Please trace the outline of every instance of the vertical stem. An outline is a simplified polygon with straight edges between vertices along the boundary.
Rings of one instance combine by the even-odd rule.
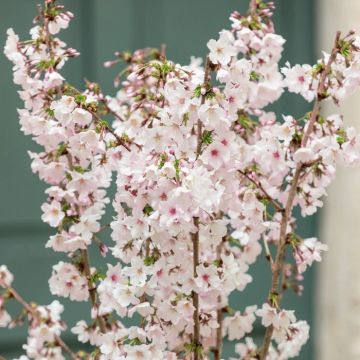
[[[201,345],[200,340],[200,332],[199,309],[199,296],[197,292],[193,291],[192,297],[193,301],[193,305],[195,309],[193,316],[194,324],[194,328],[193,341],[195,348],[194,356],[194,360],[199,360],[199,349]],[[197,276],[197,267],[199,264],[199,218],[194,216],[193,220],[197,230],[192,236],[193,248],[193,275],[195,279]]]
[[[223,315],[222,302],[222,298],[220,294],[218,297],[218,302],[217,319],[218,327],[216,331],[216,346],[213,352],[214,354],[214,360],[221,360],[222,351],[223,329]],[[223,238],[221,243],[217,246],[217,260],[221,261],[221,255],[223,242],[225,239]]]
[[[286,232],[289,219],[292,213],[293,204],[296,194],[301,172],[303,168],[303,164],[299,163],[296,167],[292,182],[288,193],[288,197],[281,221],[279,240],[275,261],[272,270],[272,281],[268,299],[270,298],[272,294],[278,294],[279,282],[281,271],[283,267],[286,244]],[[333,49],[326,65],[320,77],[317,95],[308,125],[302,140],[302,147],[305,147],[310,136],[313,131],[314,126],[320,111],[320,104],[323,98],[325,88],[325,84],[327,77],[331,71],[331,65],[336,59],[341,32],[337,32]],[[262,346],[260,350],[259,359],[264,360],[266,359],[271,341],[272,336],[274,329],[272,325],[266,328],[265,334]],[[278,299],[278,303],[280,306],[280,299]]]
[[[150,248],[151,238],[147,238],[145,242],[145,259],[150,257]],[[146,324],[146,318],[142,316],[141,315],[141,320],[140,327],[144,329]],[[148,301],[146,293],[144,292],[145,293],[141,296],[140,301],[141,303],[146,302]]]
[[[98,310],[97,297],[96,287],[94,287],[94,285],[91,280],[91,274],[88,249],[84,249],[86,250],[81,250],[82,257],[84,269],[84,273],[86,277],[88,282],[89,294],[92,306],[92,307],[96,309],[96,311]],[[102,333],[106,333],[107,329],[106,328],[106,323],[103,317],[97,314],[97,318],[96,319],[98,323],[100,329]]]
[[[91,301],[92,307],[98,310],[97,297],[97,292],[91,280],[91,275],[89,255],[88,248],[81,250],[81,255],[83,266],[83,270],[87,280],[89,292],[90,299]],[[100,329],[102,333],[106,333],[106,323],[103,317],[97,315],[97,321]],[[68,152],[67,158],[70,169],[73,170],[74,166],[72,156]],[[80,210],[78,206],[79,205],[75,205],[76,211],[80,216]]]
[[[250,5],[250,13],[253,18],[256,14],[257,6],[257,0],[251,0]]]
[[[201,355],[200,354],[201,345],[200,338],[200,321],[199,317],[200,313],[199,296],[197,292],[193,291],[192,293],[193,305],[195,309],[193,316],[194,325],[193,334],[193,342],[195,347],[194,354],[194,360],[199,360]],[[193,221],[196,228],[196,232],[192,234],[193,252],[193,275],[195,279],[197,276],[197,268],[200,263],[199,257],[199,217],[193,217]],[[205,93],[202,96],[201,100],[201,104],[205,103],[208,84],[210,72],[210,65],[211,65],[209,57],[207,55],[205,66],[204,78],[203,83],[203,92],[205,89]],[[201,152],[202,142],[202,123],[200,119],[198,119],[197,124],[197,137],[196,157],[197,159]]]
[[[7,287],[7,289],[13,298],[26,310],[28,314],[32,316],[33,319],[37,319],[37,321],[41,322],[40,315],[37,311],[36,307],[33,306],[26,302],[18,292],[12,287]],[[55,340],[57,344],[58,345],[68,354],[71,359],[76,360],[79,358],[76,355],[61,338],[59,335],[54,335]],[[1,356],[0,359],[1,360]]]

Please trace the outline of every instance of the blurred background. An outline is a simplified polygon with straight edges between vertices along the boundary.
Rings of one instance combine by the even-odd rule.
[[[82,57],[69,61],[62,74],[77,87],[81,87],[85,78],[100,83],[106,93],[114,94],[113,78],[117,71],[103,68],[103,62],[112,58],[115,50],[133,50],[146,46],[158,47],[165,43],[168,58],[187,65],[192,55],[203,57],[207,53],[206,43],[211,38],[217,38],[219,30],[229,26],[228,17],[233,10],[245,11],[248,0],[106,0],[62,0],[66,8],[76,14],[71,27],[60,34],[63,40],[81,52]],[[351,294],[360,275],[355,273],[360,263],[360,249],[356,242],[357,219],[349,203],[360,212],[360,207],[354,195],[360,183],[351,182],[352,191],[346,182],[357,175],[352,171],[341,171],[339,182],[335,183],[330,193],[327,210],[318,216],[306,220],[300,219],[300,234],[304,237],[316,236],[323,232],[322,240],[330,243],[331,250],[320,271],[312,269],[306,273],[304,295],[298,297],[290,293],[286,295],[285,307],[296,310],[297,317],[308,321],[312,327],[312,337],[298,358],[303,360],[320,359],[334,360],[344,356],[344,340],[353,335],[352,348],[346,359],[360,359],[356,335],[360,333],[360,319],[355,319],[360,306],[360,288],[355,297],[346,297],[344,293]],[[51,273],[51,266],[63,257],[43,247],[52,231],[40,219],[40,207],[45,199],[45,187],[31,171],[27,150],[37,150],[31,139],[20,133],[16,109],[23,106],[17,96],[17,89],[12,83],[11,64],[0,54],[0,78],[1,120],[0,143],[0,264],[6,263],[15,276],[15,286],[26,299],[45,305],[51,301],[47,281]],[[277,31],[286,38],[284,58],[292,63],[313,63],[320,52],[314,49],[330,48],[336,29],[349,24],[349,18],[354,17],[350,28],[356,27],[356,14],[351,6],[358,10],[357,14],[360,21],[359,0],[341,2],[334,0],[276,0],[277,11],[274,19]],[[36,14],[36,4],[41,0],[0,0],[0,47],[4,46],[7,28],[13,27],[23,40],[28,39],[28,31]],[[265,300],[269,282],[266,265],[264,261],[251,271],[255,281],[245,292],[232,298],[231,305],[236,309],[251,303],[261,304]],[[23,353],[22,345],[26,340],[26,329],[18,328],[10,331],[0,329],[0,355],[9,360]],[[299,118],[311,108],[296,96],[286,95],[272,109],[278,114],[289,114]],[[70,328],[80,319],[87,319],[89,310],[81,304],[71,304],[63,315]],[[347,109],[350,119],[359,105],[354,101]],[[233,346],[226,344],[224,358],[228,359],[233,353]],[[68,331],[63,337],[71,345],[75,341]],[[259,327],[255,329],[255,337],[261,337],[263,329]],[[327,278],[318,291],[318,277]],[[349,306],[354,306],[355,312],[349,312]],[[344,256],[339,262],[340,250]],[[338,332],[343,334],[340,343]],[[349,245],[344,245],[349,239]]]

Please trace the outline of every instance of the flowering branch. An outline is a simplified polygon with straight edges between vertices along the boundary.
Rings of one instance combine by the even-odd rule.
[[[299,205],[303,216],[312,216],[322,204],[321,198],[333,179],[338,161],[349,165],[360,163],[360,137],[353,128],[345,128],[340,115],[320,116],[320,103],[326,98],[338,103],[352,93],[360,83],[360,40],[351,33],[343,39],[338,32],[333,52],[315,65],[279,65],[285,39],[276,34],[271,19],[275,4],[258,0],[251,0],[249,13],[242,15],[236,11],[231,14],[231,30],[221,30],[218,40],[211,39],[207,44],[209,50],[204,69],[195,57],[186,67],[167,60],[164,45],[161,50],[150,48],[115,53],[116,59],[105,63],[107,67],[122,63],[126,66],[113,81],[119,89],[114,97],[104,95],[98,84],[87,81],[85,91],[80,91],[68,84],[59,72],[68,59],[78,55],[76,50],[69,48],[55,35],[67,27],[73,16],[54,0],[45,0],[28,41],[21,41],[10,28],[4,52],[14,65],[14,82],[20,86],[25,109],[19,110],[21,129],[43,149],[38,153],[30,153],[32,170],[49,185],[46,191],[47,198],[42,207],[42,220],[56,230],[45,245],[66,255],[67,260],[54,265],[48,284],[53,295],[91,303],[91,323],[79,319],[71,330],[81,343],[89,343],[93,348],[90,358],[143,359],[202,359],[214,354],[215,360],[222,359],[222,339],[237,340],[236,349],[240,359],[275,357],[289,359],[298,355],[309,335],[309,325],[304,321],[297,321],[293,310],[279,309],[285,289],[292,289],[300,295],[302,275],[328,248],[315,238],[304,239],[295,234],[296,219],[292,217],[293,206]],[[35,342],[43,332],[58,336],[64,328],[58,317],[64,308],[56,299],[51,305],[35,308],[48,322],[31,322],[28,342],[24,346],[28,358],[61,358],[61,349],[73,355],[59,337],[49,345],[46,336]],[[263,248],[271,266],[272,282],[268,298],[261,308],[251,304],[238,310],[229,307],[229,297],[235,291],[242,292],[253,279],[248,270],[257,260]],[[315,103],[311,113],[298,120],[287,114],[282,121],[265,109],[280,98],[285,89]],[[106,258],[107,270],[90,265],[89,250],[92,243],[98,246],[100,256]],[[251,337],[257,316],[266,329],[263,345],[260,349]],[[20,323],[19,318],[12,321],[4,306],[6,299],[0,295],[0,326]],[[116,213],[110,224],[101,224],[106,207],[111,202]],[[109,226],[113,247],[107,247],[97,234]],[[137,312],[141,320],[137,326],[126,327],[121,319],[133,317]],[[12,279],[5,266],[0,266],[0,281]],[[116,194],[110,199],[108,190],[116,177]],[[285,259],[286,245],[291,245],[292,260]],[[113,122],[102,119],[106,115],[113,115]],[[272,244],[276,245],[276,257],[272,258]]]
[[[279,278],[283,267],[285,255],[287,229],[289,219],[291,215],[301,173],[304,167],[303,163],[299,163],[296,167],[289,191],[286,203],[285,210],[282,215],[279,239],[275,261],[272,268],[272,276],[271,287],[269,292],[268,299],[272,305],[279,307],[280,303],[280,299],[278,297]],[[324,69],[321,74],[317,94],[311,116],[302,140],[301,147],[305,147],[313,130],[316,121],[319,115],[321,101],[324,97],[325,86],[328,76],[331,71],[331,67],[334,62],[339,51],[340,32],[337,32],[335,39],[335,43],[330,56]],[[272,336],[275,327],[272,325],[267,327],[260,353],[260,360],[264,360],[267,356]]]
[[[200,332],[200,318],[199,320],[200,313],[199,296],[197,292],[193,290],[192,298],[193,296],[193,305],[195,309],[193,317],[194,321],[194,333],[193,337],[194,349],[194,360],[198,360],[200,358],[202,349],[201,347]],[[195,228],[195,233],[192,234],[193,252],[193,270],[194,278],[198,277],[197,269],[200,264],[199,235],[199,217],[195,216],[193,220]],[[201,99],[201,103],[204,104],[205,102],[205,95],[207,91],[209,79],[210,71],[210,61],[208,56],[205,63],[204,79],[202,89],[203,93]],[[201,153],[202,143],[202,123],[199,118],[197,121],[197,140],[196,155],[197,159]]]
[[[10,282],[6,281],[0,275],[0,287],[2,287],[6,290],[8,298],[14,298],[26,311],[31,317],[33,321],[40,323],[43,321],[41,314],[38,310],[36,305],[27,303],[23,298],[10,284]],[[61,347],[70,357],[71,359],[75,360],[79,360],[79,358],[69,347],[61,338],[58,334],[54,334],[54,338],[57,345]],[[3,267],[0,272],[4,276],[5,272]]]

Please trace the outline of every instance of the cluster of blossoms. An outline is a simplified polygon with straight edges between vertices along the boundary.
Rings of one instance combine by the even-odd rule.
[[[87,82],[85,91],[79,91],[64,80],[59,71],[66,61],[79,54],[55,36],[62,28],[66,28],[73,15],[53,0],[45,0],[45,4],[31,33],[31,40],[22,42],[10,28],[4,54],[14,63],[14,82],[22,87],[20,95],[26,105],[19,112],[22,131],[43,148],[40,153],[30,153],[33,171],[48,184],[47,200],[42,206],[42,220],[58,230],[45,245],[67,255],[67,261],[55,264],[49,283],[51,293],[75,301],[91,301],[91,324],[80,319],[71,330],[81,343],[90,343],[93,352],[72,352],[59,336],[65,328],[59,317],[63,307],[56,301],[46,307],[28,305],[11,286],[12,276],[4,266],[0,268],[0,285],[6,290],[0,298],[0,326],[13,326],[11,318],[5,309],[5,302],[13,298],[21,302],[29,319],[29,336],[23,359],[63,359],[62,350],[74,359],[174,360],[179,359],[209,359],[212,352],[217,360],[221,359],[223,337],[238,341],[235,347],[240,359],[288,359],[298,355],[309,334],[309,326],[303,321],[297,321],[294,311],[281,309],[281,301],[284,290],[291,288],[300,293],[302,274],[315,261],[319,261],[326,246],[314,238],[302,239],[295,231],[294,207],[299,206],[303,216],[313,215],[322,204],[321,198],[334,177],[337,164],[354,165],[360,160],[360,138],[353,128],[345,128],[340,115],[322,116],[319,111],[322,101],[329,98],[338,103],[351,94],[360,83],[360,40],[351,33],[344,37],[337,35],[333,49],[314,65],[278,67],[285,40],[275,33],[271,18],[274,4],[252,1],[249,13],[244,15],[234,12],[231,16],[231,29],[221,31],[218,40],[208,41],[209,54],[203,67],[199,59],[193,59],[190,65],[182,66],[168,60],[163,50],[143,49],[132,53],[117,53],[117,59],[106,63],[108,67],[122,61],[127,65],[116,79],[116,86],[122,86],[115,97],[104,96],[98,84]],[[253,279],[248,272],[263,250],[268,261],[272,279],[268,297],[260,309],[255,304],[239,310],[230,309],[228,296],[235,291],[243,291]],[[287,114],[279,119],[265,108],[279,98],[286,89],[314,102],[313,109],[299,120]],[[108,202],[107,191],[115,174],[117,191],[112,202],[116,215],[110,224],[100,224]],[[108,264],[106,274],[91,266],[88,249],[95,245]],[[256,345],[250,335],[257,317],[266,329],[262,345]],[[100,239],[102,229],[109,227],[114,245],[109,247]],[[121,320],[126,317],[133,317],[137,312],[138,326],[126,327]],[[115,119],[111,125],[103,117],[110,115]],[[286,253],[287,247],[292,249],[293,258]]]

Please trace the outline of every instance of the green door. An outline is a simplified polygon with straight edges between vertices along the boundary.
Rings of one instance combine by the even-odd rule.
[[[133,50],[140,47],[167,45],[166,50],[168,58],[180,63],[188,63],[191,55],[203,57],[207,52],[206,44],[208,39],[217,37],[218,31],[229,25],[228,16],[235,9],[244,11],[247,1],[242,0],[90,0],[64,0],[63,2],[76,16],[70,29],[62,33],[63,38],[71,46],[81,51],[82,56],[68,63],[64,75],[77,86],[81,86],[82,79],[86,78],[100,83],[107,92],[113,93],[112,79],[116,71],[102,68],[103,61],[111,59],[115,50]],[[17,89],[12,83],[11,65],[4,56],[0,56],[0,72],[1,84],[0,91],[1,105],[0,158],[1,164],[0,187],[0,264],[6,263],[16,276],[15,286],[27,299],[46,304],[50,301],[47,281],[51,273],[51,266],[62,257],[44,248],[51,230],[40,221],[40,206],[45,199],[44,186],[31,171],[27,150],[36,150],[36,146],[20,132],[15,108],[23,106],[17,96]],[[284,58],[292,63],[313,62],[313,25],[314,2],[310,0],[277,0],[275,23],[279,32],[287,39]],[[13,27],[24,39],[32,23],[32,19],[36,14],[36,4],[41,0],[2,0],[0,6],[0,44],[4,45],[7,27]],[[268,289],[267,265],[264,260],[253,272],[255,282],[249,286],[245,293],[232,297],[231,304],[235,308],[251,303],[263,303]],[[309,271],[305,280],[305,291],[301,299],[288,293],[284,306],[288,308],[295,308],[298,318],[305,319],[312,324],[312,306],[313,300],[312,283],[313,273]],[[26,332],[22,327],[11,331],[0,329],[0,355],[10,359],[23,353],[21,346],[26,340]],[[309,110],[309,106],[294,96],[289,95],[273,108],[279,114],[289,114],[300,116]],[[78,319],[88,317],[88,309],[83,309],[81,304],[71,304],[64,314],[64,319],[71,328]],[[316,230],[314,220],[301,223],[300,232],[303,236],[313,235]],[[312,360],[312,345],[310,341],[301,353],[300,359]],[[232,352],[231,344],[226,344],[224,358],[228,358]],[[74,340],[68,331],[64,339],[71,344]],[[261,328],[255,330],[258,337],[262,332]],[[69,303],[60,299],[65,304]]]

